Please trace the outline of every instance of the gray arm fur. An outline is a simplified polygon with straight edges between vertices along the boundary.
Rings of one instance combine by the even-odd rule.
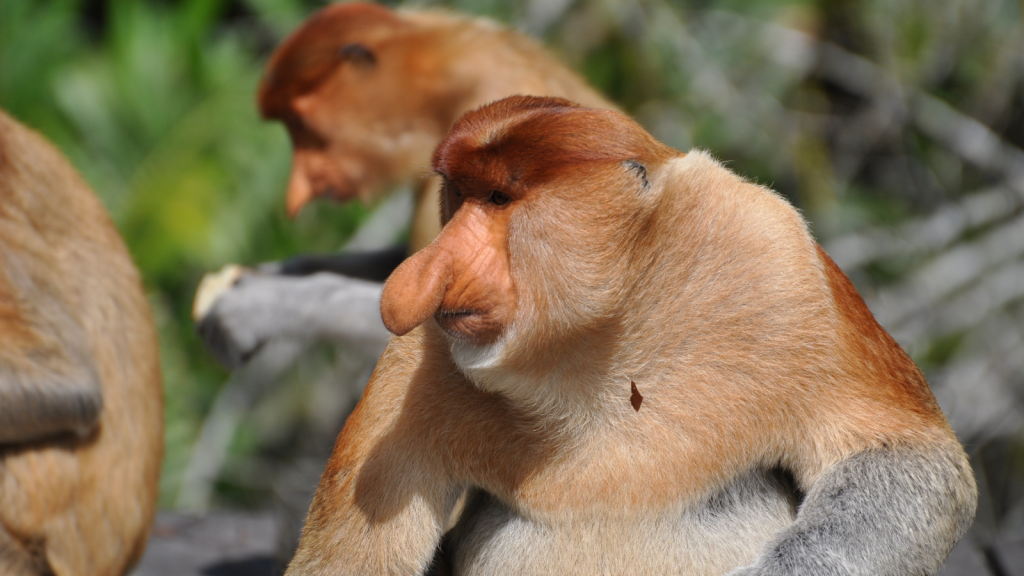
[[[37,371],[28,372],[3,365],[0,369],[0,443],[6,444],[32,441],[63,433],[73,433],[83,436],[91,431],[98,420],[103,404],[102,394],[95,374],[86,369],[76,370],[71,373],[62,373],[42,367]]]
[[[729,572],[728,576],[781,576],[785,575],[844,576],[927,576],[937,574],[950,551],[970,526],[976,507],[976,491],[973,475],[963,455],[944,448],[930,449],[890,448],[870,451],[856,455],[827,470],[808,492],[795,521],[766,547],[754,564]]]
[[[65,304],[45,290],[39,289],[30,302],[22,300],[17,320],[10,320],[9,329],[17,322],[16,334],[5,335],[18,340],[7,342],[0,354],[0,443],[5,444],[32,441],[64,433],[87,434],[96,426],[103,406],[103,393],[85,333]]]

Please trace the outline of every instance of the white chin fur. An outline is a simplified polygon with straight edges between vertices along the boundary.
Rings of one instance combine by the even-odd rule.
[[[508,335],[506,335],[493,344],[478,346],[460,339],[449,338],[452,356],[459,369],[479,386],[484,389],[491,388],[486,384],[493,379],[500,370],[501,362]]]

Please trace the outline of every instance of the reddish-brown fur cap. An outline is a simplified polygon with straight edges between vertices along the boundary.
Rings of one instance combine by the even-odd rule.
[[[370,32],[370,37],[404,25],[397,15],[386,7],[366,2],[352,2],[331,5],[315,13],[276,50],[267,66],[267,72],[259,88],[258,101],[261,112],[265,118],[282,118],[291,113],[291,100],[314,89],[334,70],[342,59],[341,48]]]
[[[432,163],[434,170],[449,179],[487,186],[512,185],[525,189],[545,181],[573,164],[606,161],[619,162],[627,160],[659,161],[679,153],[653,139],[637,125],[616,111],[586,108],[563,98],[526,96],[512,96],[469,112],[457,121],[450,132],[436,148]]]

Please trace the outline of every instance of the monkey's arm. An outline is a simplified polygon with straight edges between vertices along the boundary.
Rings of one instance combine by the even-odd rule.
[[[404,245],[381,250],[324,255],[303,255],[288,260],[260,265],[255,272],[235,267],[207,277],[229,276],[221,280],[221,286],[209,288],[206,278],[196,293],[196,320],[198,329],[208,348],[221,363],[230,368],[238,368],[267,341],[276,338],[296,338],[304,340],[330,339],[351,344],[373,356],[379,356],[389,336],[379,318],[379,301],[381,286],[372,283],[382,282],[406,256],[408,250]],[[333,278],[320,273],[334,273]]]
[[[64,433],[88,434],[97,423],[103,404],[102,392],[84,331],[63,302],[49,294],[43,287],[29,298],[11,292],[0,278],[0,391],[0,444],[30,441]]]
[[[432,439],[433,429],[445,427],[444,417],[424,406],[438,401],[436,390],[452,386],[445,371],[424,361],[415,343],[415,333],[392,341],[383,354],[361,400],[345,424],[315,494],[298,549],[286,575],[396,575],[421,576],[434,556],[450,516],[462,491],[441,463],[437,438]]]
[[[383,282],[408,255],[408,245],[399,245],[381,250],[339,253],[335,254],[314,254],[297,256],[283,261],[267,263],[259,266],[258,270],[263,273],[290,276],[306,276],[321,272],[328,272],[356,279],[378,282]]]
[[[794,522],[764,549],[754,564],[730,572],[727,576],[840,575],[889,576],[933,575],[938,572],[945,558],[970,525],[976,504],[973,476],[958,446],[947,445],[924,448],[879,448],[854,455],[826,470],[809,490]]]
[[[308,276],[281,276],[245,272],[230,288],[218,296],[210,308],[198,321],[198,330],[210,350],[220,362],[231,368],[239,367],[268,340],[279,338],[307,340],[327,339],[346,343],[375,357],[382,351],[390,336],[380,317],[381,284],[328,273],[319,273]]]

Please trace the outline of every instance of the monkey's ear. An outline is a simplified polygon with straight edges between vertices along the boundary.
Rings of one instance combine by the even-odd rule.
[[[352,63],[361,67],[371,67],[377,64],[377,58],[374,52],[368,47],[362,43],[354,42],[343,45],[338,51],[338,56],[341,60]]]
[[[623,162],[623,166],[637,177],[640,182],[641,187],[640,192],[645,193],[650,189],[650,185],[647,179],[647,170],[644,165],[634,160],[630,160]]]

